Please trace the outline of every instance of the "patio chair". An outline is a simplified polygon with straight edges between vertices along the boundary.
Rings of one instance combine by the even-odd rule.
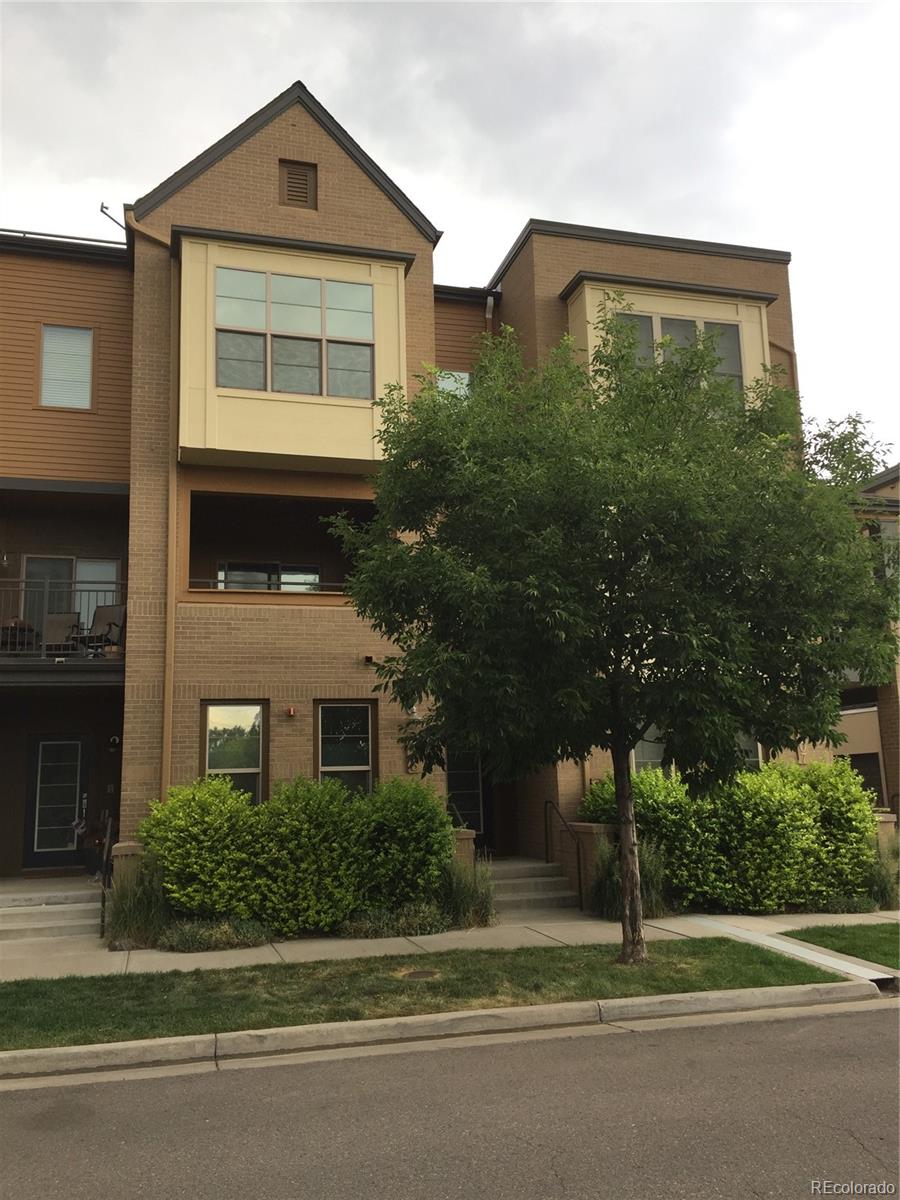
[[[44,618],[42,634],[44,652],[58,653],[74,650],[80,627],[80,621],[78,612],[47,614]]]
[[[76,638],[79,645],[92,657],[100,656],[105,646],[120,645],[124,626],[125,606],[121,604],[114,605],[98,605],[95,609],[90,629]]]

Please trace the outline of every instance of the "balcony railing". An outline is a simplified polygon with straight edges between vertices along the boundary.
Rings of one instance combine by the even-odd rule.
[[[287,594],[299,596],[313,594],[344,594],[344,582],[328,582],[319,580],[300,583],[272,580],[267,584],[263,582],[247,582],[236,580],[207,580],[190,578],[189,589],[233,593],[237,594],[244,593]]]
[[[84,585],[62,581],[17,579],[0,581],[0,664],[20,659],[65,660],[118,660],[124,655],[126,611],[125,589],[122,584],[100,582]]]

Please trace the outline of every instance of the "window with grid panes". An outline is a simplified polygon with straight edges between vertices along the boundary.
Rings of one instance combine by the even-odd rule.
[[[374,326],[372,285],[220,267],[216,269],[216,379],[218,387],[372,400],[374,393]]]
[[[654,355],[654,346],[664,338],[671,339],[671,344],[663,352],[667,357],[675,349],[690,345],[696,338],[698,330],[716,334],[716,352],[719,358],[716,374],[722,377],[731,379],[739,389],[743,387],[743,373],[740,340],[740,327],[737,323],[695,320],[691,318],[681,318],[620,312],[619,317],[636,331],[636,348],[639,362],[649,363]]]

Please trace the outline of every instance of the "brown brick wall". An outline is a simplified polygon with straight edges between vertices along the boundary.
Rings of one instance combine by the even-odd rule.
[[[159,206],[142,223],[167,238],[172,225],[179,225],[415,253],[416,259],[406,278],[407,375],[409,387],[424,363],[434,363],[434,317],[432,247],[407,218],[299,105],[277,117],[259,132]],[[278,159],[312,162],[318,166],[318,210],[310,210],[278,204]]]
[[[171,349],[171,296],[173,290],[171,260],[166,249],[138,236],[135,240],[134,315],[134,353],[132,393],[129,588],[120,836],[130,838],[153,800],[160,795],[163,679],[166,641],[165,610],[168,527],[168,486],[170,462],[174,464],[169,411],[173,388],[173,365]]]
[[[434,362],[432,247],[408,220],[299,106],[279,117],[148,215],[143,224],[167,239],[173,224],[414,253],[417,257],[406,278],[407,377],[410,384],[424,362]],[[169,471],[175,463],[175,434],[169,416],[177,375],[177,271],[167,250],[138,233],[135,239],[134,318],[135,328],[132,435],[131,556],[121,836],[128,837],[161,789],[163,679],[166,648],[165,602],[168,554]],[[210,605],[179,610],[175,636],[176,690],[173,723],[173,779],[193,778],[199,761],[197,703],[202,694],[223,697],[252,686],[250,695],[280,704],[302,682],[299,695],[310,701],[313,681],[329,695],[364,682],[351,667],[330,671],[331,656],[324,649],[334,631],[358,627],[355,616],[338,609]],[[272,778],[309,769],[304,712],[295,693],[298,717],[284,725],[276,713],[272,721]],[[278,159],[312,161],[318,165],[318,211],[282,206],[278,204]],[[386,745],[397,718],[386,711],[379,735],[385,745],[381,771],[393,774],[405,767],[399,750]],[[350,496],[358,493],[358,482],[348,480]],[[299,638],[300,652],[290,655]]]
[[[176,628],[175,688],[172,782],[184,782],[197,776],[200,757],[200,701],[212,699],[269,700],[269,775],[271,781],[313,775],[314,732],[313,707],[315,699],[378,701],[378,768],[383,777],[406,773],[406,763],[397,739],[403,712],[373,691],[376,680],[374,669],[363,662],[364,655],[383,656],[386,644],[347,606],[324,609],[314,607],[187,603],[178,605]],[[295,717],[286,716],[286,708],[295,708]]]
[[[560,339],[567,330],[567,306],[558,295],[578,271],[595,271],[631,277],[678,281],[776,294],[779,298],[766,309],[770,340],[791,351],[794,345],[791,316],[788,268],[785,264],[639,246],[625,245],[537,234],[529,240],[533,248],[535,345],[538,356],[543,357]],[[506,307],[507,282],[503,279],[504,311]]]

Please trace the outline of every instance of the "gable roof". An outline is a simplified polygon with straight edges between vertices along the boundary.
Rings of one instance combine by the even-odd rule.
[[[166,200],[235,149],[274,119],[297,103],[304,109],[404,214],[426,239],[435,245],[442,234],[326,110],[299,80],[281,94],[134,203],[134,216],[140,221]]]

